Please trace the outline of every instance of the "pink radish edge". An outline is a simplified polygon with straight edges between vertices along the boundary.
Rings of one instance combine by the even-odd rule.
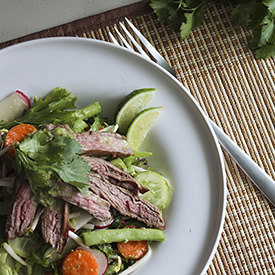
[[[85,250],[89,252],[95,257],[98,264],[98,275],[103,275],[106,271],[108,267],[108,259],[106,255],[102,252],[98,250],[87,248],[89,247],[79,247],[76,249],[81,249]]]
[[[29,97],[21,91],[17,90],[16,93],[20,94],[25,100],[27,102],[28,106],[29,109],[31,106]]]
[[[95,220],[90,221],[89,223],[93,224],[95,227],[95,229],[102,229],[108,227],[113,223],[114,219],[112,218],[108,220],[103,222]]]

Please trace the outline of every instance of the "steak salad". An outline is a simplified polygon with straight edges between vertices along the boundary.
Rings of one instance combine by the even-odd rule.
[[[166,178],[149,168],[147,159],[152,153],[139,151],[135,144],[142,142],[150,127],[144,132],[138,128],[143,114],[155,116],[153,107],[143,111],[145,106],[136,107],[135,98],[140,103],[143,96],[155,91],[152,89],[143,89],[132,92],[118,109],[119,118],[113,123],[102,117],[100,104],[95,102],[79,109],[75,108],[76,97],[65,89],[56,88],[41,98],[34,97],[32,104],[24,93],[17,91],[0,102],[0,243],[0,274],[92,274],[96,275],[109,274],[129,274],[150,257],[151,253],[150,242],[164,240],[165,223],[162,212],[168,207],[171,196],[171,186]],[[130,128],[128,132],[120,132],[120,122],[123,118],[123,129]]]

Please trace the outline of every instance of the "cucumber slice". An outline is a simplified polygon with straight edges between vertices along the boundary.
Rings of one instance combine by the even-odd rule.
[[[150,190],[149,191],[145,193],[140,195],[142,197],[146,200],[148,201],[162,210],[166,208],[168,206],[169,202],[169,189],[166,181],[162,176],[155,172],[148,170],[147,171],[139,173],[134,177],[142,186],[146,187]]]
[[[8,122],[14,120],[19,117],[24,113],[24,111],[30,108],[30,102],[28,97],[23,93],[19,91],[16,91],[11,94],[0,102],[0,121],[3,121]]]

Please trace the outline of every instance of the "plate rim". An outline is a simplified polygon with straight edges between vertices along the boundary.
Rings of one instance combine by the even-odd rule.
[[[225,162],[223,153],[217,137],[206,114],[202,108],[186,87],[180,81],[159,65],[153,61],[145,58],[138,53],[128,49],[122,46],[114,44],[110,42],[92,38],[79,37],[73,36],[59,36],[53,37],[39,38],[21,42],[7,47],[0,50],[0,56],[6,52],[14,50],[18,48],[24,47],[29,45],[42,43],[50,41],[55,42],[64,41],[66,40],[75,42],[80,41],[90,43],[102,44],[102,45],[116,49],[123,52],[126,52],[131,55],[134,55],[138,58],[143,59],[143,61],[148,62],[163,73],[165,74],[181,88],[182,92],[186,94],[195,106],[199,112],[211,135],[212,141],[214,142],[216,151],[219,161],[220,170],[222,179],[221,186],[222,190],[222,206],[220,210],[221,212],[221,218],[219,222],[219,228],[212,248],[208,258],[200,274],[204,274],[209,267],[213,259],[218,247],[222,234],[225,221],[228,189],[227,191],[226,179]]]

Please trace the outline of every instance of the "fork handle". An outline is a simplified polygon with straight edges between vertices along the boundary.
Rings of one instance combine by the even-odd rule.
[[[275,206],[275,181],[261,168],[238,146],[212,121],[209,119],[213,129],[219,141],[223,147],[242,169],[246,174],[263,193],[271,203]]]

